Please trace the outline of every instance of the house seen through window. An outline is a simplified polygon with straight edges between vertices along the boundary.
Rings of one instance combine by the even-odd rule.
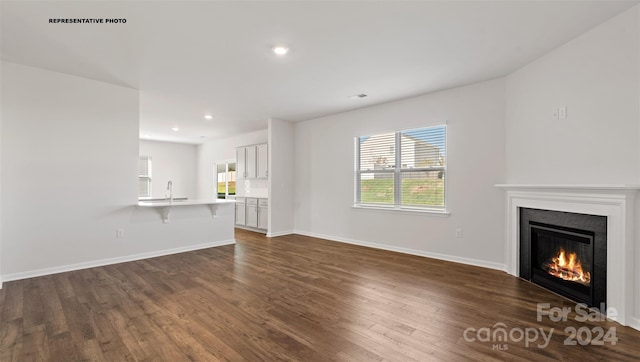
[[[355,138],[356,167],[355,174],[355,206],[373,206],[395,208],[407,208],[430,209],[443,212],[445,208],[446,140],[446,125],[358,137]]]

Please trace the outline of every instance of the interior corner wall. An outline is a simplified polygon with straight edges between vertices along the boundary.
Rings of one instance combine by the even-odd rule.
[[[640,179],[640,108],[638,104],[640,81],[640,64],[638,18],[638,5],[547,54],[506,77],[506,183],[533,184],[638,184]],[[567,118],[555,120],[553,114],[561,106],[567,106]]]
[[[634,328],[640,330],[640,287],[638,287],[638,283],[640,283],[640,202],[636,202],[636,211],[635,215],[636,219],[635,225],[636,233],[635,256],[635,281],[634,285],[636,285],[634,298],[635,302],[634,317],[633,315]],[[635,7],[637,19],[637,32],[640,34],[640,6]],[[640,35],[637,37],[637,55],[640,60]],[[640,115],[640,90],[637,95],[637,100],[638,112]],[[640,70],[638,73],[638,83],[640,89]],[[637,121],[640,123],[640,116]],[[639,132],[638,137],[640,140],[640,134]],[[640,132],[640,125],[638,128]],[[640,148],[638,150],[640,153]]]
[[[227,138],[212,140],[197,146],[197,198],[202,199],[206,199],[214,197],[217,193],[216,185],[217,181],[214,177],[214,166],[216,162],[225,161],[236,161],[236,148],[240,146],[264,143],[268,142],[268,132],[265,123],[265,129],[257,131],[242,134]]]
[[[105,258],[122,252],[114,241],[116,228],[129,223],[129,215],[121,211],[131,206],[137,201],[137,165],[139,124],[138,91],[105,83],[2,61],[2,89],[1,180],[1,204],[2,276],[7,276]]]
[[[294,228],[294,176],[293,172],[294,168],[294,126],[292,123],[275,119],[270,119],[268,125],[268,139],[269,149],[268,153],[269,175],[269,203],[268,236],[278,236],[292,233]]]
[[[3,114],[0,108],[0,289],[2,289],[3,281],[2,270],[2,215],[2,206],[1,208],[2,202],[2,171],[1,173],[2,165],[2,122]],[[2,81],[3,75],[2,68],[4,64],[3,62],[0,62],[0,106],[1,108],[2,90],[2,86],[3,82]]]
[[[504,194],[493,185],[504,182],[504,83],[502,78],[480,83],[320,118],[295,124],[295,209],[295,228],[297,233],[479,265],[497,269],[504,269]],[[447,122],[447,206],[450,216],[354,209],[354,137],[442,124]],[[457,228],[463,229],[463,238],[455,238]]]
[[[167,189],[168,181],[172,181],[173,193],[173,197],[186,197],[190,199],[196,198],[197,192],[197,145],[168,142],[164,142],[144,140],[140,140],[139,147],[140,156],[150,156],[152,160],[151,186],[152,198],[164,198],[167,193]]]

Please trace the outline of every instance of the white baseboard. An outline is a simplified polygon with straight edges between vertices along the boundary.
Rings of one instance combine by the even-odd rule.
[[[280,232],[271,233],[267,233],[267,237],[275,237],[287,235],[294,234],[294,231],[292,230],[288,231]]]
[[[629,320],[628,326],[637,330],[640,331],[640,318],[634,317],[630,317]]]
[[[11,281],[24,279],[54,274],[71,271],[84,269],[114,264],[145,259],[162,256],[197,250],[226,245],[236,244],[235,238],[230,240],[226,240],[193,245],[144,253],[129,255],[125,256],[78,263],[23,272],[7,274],[2,276],[2,282]]]
[[[345,243],[385,250],[403,253],[413,255],[431,258],[453,262],[487,268],[506,272],[507,270],[506,265],[487,261],[462,257],[424,251],[393,246],[385,244],[380,244],[345,238],[295,230],[294,233],[307,236]]]

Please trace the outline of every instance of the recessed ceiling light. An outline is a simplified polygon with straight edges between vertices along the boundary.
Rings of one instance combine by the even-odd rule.
[[[176,132],[180,130],[180,128],[178,127],[172,127],[171,130]]]
[[[209,114],[206,114],[205,113],[204,118],[208,120],[212,120],[213,118],[213,116]]]
[[[351,99],[359,99],[367,97],[367,94],[359,94],[355,95],[352,95],[346,98]]]
[[[288,53],[289,49],[288,47],[282,46],[276,46],[272,48],[272,51],[277,55],[285,55]]]

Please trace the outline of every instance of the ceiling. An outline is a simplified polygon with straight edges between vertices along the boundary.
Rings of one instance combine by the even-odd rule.
[[[196,144],[223,137],[266,128],[268,118],[300,121],[498,77],[509,73],[634,5],[638,1],[524,1],[324,2],[302,1],[295,2],[147,1],[116,2],[1,1],[1,59],[134,88],[140,89],[140,136],[144,138]],[[126,24],[49,24],[49,18],[126,18]],[[290,48],[289,54],[281,58],[273,54],[272,47],[281,44]],[[366,98],[350,100],[348,96],[366,93]],[[205,114],[212,114],[213,120],[204,119]]]

